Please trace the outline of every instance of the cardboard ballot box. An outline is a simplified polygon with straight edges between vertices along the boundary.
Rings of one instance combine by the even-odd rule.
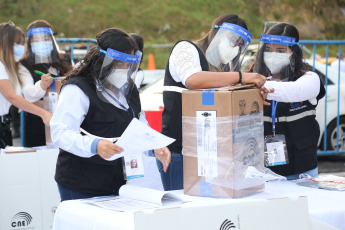
[[[60,91],[62,86],[62,82],[64,79],[64,77],[59,77],[54,79],[54,83],[47,89],[46,94],[43,99],[44,101],[44,109],[48,110],[49,112],[54,113],[55,109],[57,105],[58,100]],[[53,144],[52,143],[50,132],[50,126],[45,125],[45,129],[46,143],[47,148],[54,148]]]
[[[251,86],[235,86],[231,87],[225,87],[212,90],[187,90],[182,92],[182,112],[183,120],[182,124],[183,136],[183,148],[184,194],[193,195],[215,197],[240,197],[259,192],[264,190],[264,180],[253,177],[251,172],[256,169],[260,170],[264,168],[264,141],[263,118],[263,100],[260,94],[260,90]]]

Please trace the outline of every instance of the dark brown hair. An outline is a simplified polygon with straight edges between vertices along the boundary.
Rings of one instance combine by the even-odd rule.
[[[100,48],[105,51],[109,48],[125,53],[129,54],[134,51],[135,52],[139,49],[131,36],[119,28],[110,28],[102,31],[96,35],[96,38],[98,45],[91,48],[86,55],[80,62],[77,68],[73,70],[67,74],[67,80],[75,76],[82,76],[86,78],[91,82],[94,83],[99,76],[105,55],[104,53],[100,52]]]
[[[238,15],[234,14],[226,14],[221,16],[220,16],[215,19],[212,24],[212,26],[208,33],[206,35],[196,42],[199,47],[203,52],[205,55],[206,50],[214,37],[218,30],[219,29],[215,28],[214,29],[215,25],[221,26],[224,22],[229,23],[235,24],[240,26],[248,30],[247,26],[244,20],[239,17]]]
[[[291,61],[292,65],[288,65],[281,70],[281,73],[286,73],[283,75],[289,76],[289,80],[293,81],[297,79],[303,75],[312,68],[303,61],[303,53],[301,47],[297,44],[289,47],[292,51]],[[280,23],[274,25],[267,30],[266,34],[284,36],[291,37],[295,38],[295,42],[299,42],[299,33],[296,27],[290,24],[284,23]],[[254,68],[254,72],[257,72],[265,76],[270,76],[270,71],[264,63],[263,56],[264,50],[264,46],[262,46],[259,51],[256,58],[256,62]],[[286,76],[281,76],[282,80]]]
[[[218,31],[219,28],[215,28],[216,25],[221,26],[224,22],[234,24],[242,27],[247,30],[248,30],[247,26],[244,20],[239,17],[238,15],[234,14],[226,14],[221,16],[220,16],[215,19],[212,24],[212,26],[208,33],[201,38],[200,40],[196,41],[197,46],[201,49],[201,51],[205,54],[207,49],[211,42],[214,37]],[[221,70],[209,64],[209,70],[213,72],[217,72],[221,71]]]

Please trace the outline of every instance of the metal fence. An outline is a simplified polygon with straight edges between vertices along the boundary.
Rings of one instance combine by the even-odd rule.
[[[312,47],[312,52],[309,52],[312,62],[313,70],[320,74],[325,76],[320,76],[324,83],[326,90],[326,94],[324,99],[325,103],[319,103],[317,110],[322,110],[324,118],[323,121],[319,122],[321,130],[320,145],[320,150],[318,151],[318,155],[345,154],[345,115],[344,111],[345,103],[344,99],[345,83],[343,77],[345,77],[345,73],[341,71],[341,60],[337,58],[338,68],[336,69],[329,67],[330,59],[329,55],[330,51],[336,52],[341,55],[345,42],[345,41],[330,41],[302,40],[300,43],[301,47],[310,46]],[[315,53],[317,49],[325,50],[325,58],[318,60],[319,54]],[[315,67],[322,67],[317,62],[325,63],[323,71]]]
[[[70,45],[70,52],[71,58],[74,62],[74,50],[75,44],[85,44],[86,42],[86,50],[89,50],[90,46],[90,44],[94,44],[97,45],[97,41],[95,39],[83,38],[58,38],[56,39],[58,43],[69,43]]]

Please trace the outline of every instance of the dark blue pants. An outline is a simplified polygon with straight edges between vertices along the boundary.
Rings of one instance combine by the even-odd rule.
[[[158,159],[156,160],[157,164],[158,170],[160,173],[163,186],[165,191],[174,190],[178,190],[183,189],[183,158],[182,154],[171,152],[171,161],[166,173],[163,170],[163,166],[161,162]]]
[[[61,199],[61,202],[67,200],[82,199],[94,197],[96,196],[93,194],[82,193],[80,192],[74,191],[65,187],[62,186],[58,184],[57,183]]]

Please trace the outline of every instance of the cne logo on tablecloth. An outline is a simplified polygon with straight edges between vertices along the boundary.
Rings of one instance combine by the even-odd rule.
[[[23,229],[23,227],[25,227],[29,226],[33,218],[32,217],[29,213],[24,212],[20,212],[16,214],[15,214],[11,221],[11,224],[12,228],[19,228]]]
[[[229,230],[237,227],[235,225],[231,220],[226,219],[221,225],[219,229],[220,230]]]

